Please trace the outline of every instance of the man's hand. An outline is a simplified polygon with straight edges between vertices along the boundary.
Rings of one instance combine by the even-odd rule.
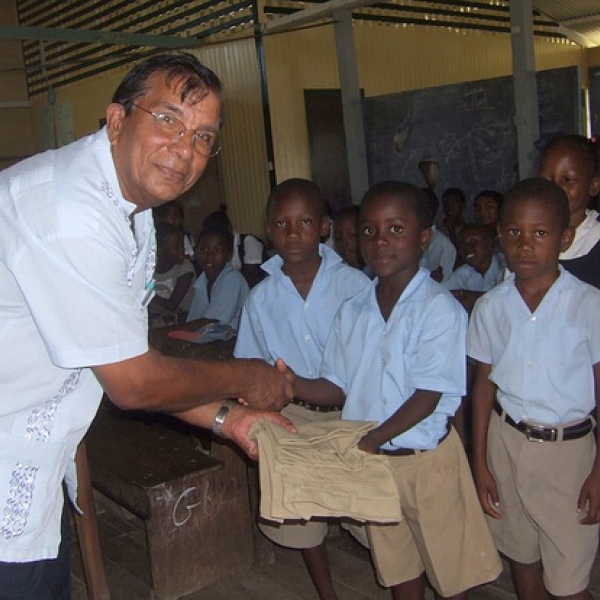
[[[258,460],[258,442],[249,438],[249,432],[253,424],[260,420],[267,420],[281,426],[289,432],[296,433],[296,429],[290,421],[279,413],[270,411],[254,410],[238,405],[230,410],[223,423],[222,433],[224,437],[233,441],[244,450],[251,459]]]
[[[269,410],[280,410],[290,402],[294,396],[294,373],[287,366],[282,359],[277,359],[275,366],[271,366],[260,360],[249,359],[244,362],[248,363],[247,372],[248,391],[244,396],[239,398],[241,403],[256,409]]]

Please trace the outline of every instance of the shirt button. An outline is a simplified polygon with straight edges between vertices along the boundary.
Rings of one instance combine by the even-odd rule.
[[[304,338],[307,342],[308,341],[312,338],[311,337],[308,333],[307,336],[306,334]]]
[[[381,361],[381,363],[384,367],[387,363],[387,359],[383,358]]]
[[[530,318],[531,323],[532,322],[535,322],[537,319],[538,318],[534,315],[533,314]]]
[[[533,365],[533,361],[529,360],[531,361],[527,361],[527,365],[528,367],[532,367]]]

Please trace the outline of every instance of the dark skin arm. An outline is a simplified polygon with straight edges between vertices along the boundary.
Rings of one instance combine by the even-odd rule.
[[[342,407],[345,400],[345,395],[342,389],[325,378],[313,379],[308,379],[297,376],[295,380],[295,396],[303,401],[320,406],[333,406]]]
[[[392,439],[408,430],[432,414],[438,404],[442,393],[425,390],[417,389],[401,408],[398,409],[391,417],[374,429],[368,432],[361,440],[358,445],[359,449],[369,453],[376,454],[381,446]]]
[[[597,451],[595,460],[590,474],[587,478],[582,487],[579,496],[577,510],[582,513],[587,509],[587,513],[580,522],[585,525],[600,523],[600,459]],[[596,407],[596,414],[599,414],[600,398],[600,363],[596,363],[593,368],[594,372]],[[596,426],[596,448],[600,443],[600,428]]]
[[[163,298],[155,295],[149,305],[150,311],[154,306],[158,306],[170,312],[175,312],[184,298],[191,284],[194,277],[194,273],[186,273],[186,274],[178,278],[174,289],[169,298]]]
[[[282,360],[278,360],[275,368],[260,360],[242,359],[223,361],[206,361],[168,357],[151,348],[145,354],[129,359],[106,365],[96,366],[91,369],[110,398],[119,408],[173,412],[180,412],[229,397],[243,399],[251,408],[279,410],[294,397],[294,375]]]
[[[496,385],[488,379],[493,367],[489,364],[477,361],[475,377],[472,394],[473,473],[477,491],[482,508],[485,513],[497,519],[502,516],[497,509],[499,505],[499,496],[495,480],[487,465],[487,438],[491,413],[496,393]]]

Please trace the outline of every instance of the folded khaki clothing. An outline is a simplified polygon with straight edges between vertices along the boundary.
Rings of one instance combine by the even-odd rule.
[[[398,492],[385,456],[366,453],[358,449],[357,444],[365,434],[376,426],[376,422],[344,421],[335,420],[311,422],[297,427],[298,434],[288,432],[279,426],[267,421],[258,421],[251,430],[250,437],[258,439],[261,495],[260,517],[277,522],[288,520],[310,519],[314,517],[348,517],[361,522],[389,523],[402,521]]]

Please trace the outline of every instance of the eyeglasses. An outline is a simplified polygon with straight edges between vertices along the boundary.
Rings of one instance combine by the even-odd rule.
[[[173,141],[181,139],[190,129],[180,120],[171,114],[154,112],[134,103],[133,106],[152,116],[156,130],[161,135]],[[220,150],[220,144],[217,132],[209,131],[192,131],[192,144],[195,152],[206,157],[214,157]]]

